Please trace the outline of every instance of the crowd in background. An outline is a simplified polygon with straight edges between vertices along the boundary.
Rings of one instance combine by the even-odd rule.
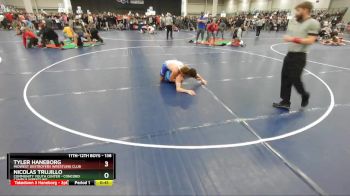
[[[69,14],[63,13],[27,13],[17,10],[12,12],[0,13],[0,29],[15,29],[18,35],[23,33],[23,27],[34,32],[39,31],[41,26],[55,30],[62,30],[66,27],[70,27],[73,29],[81,29],[75,27],[82,25],[83,32],[80,33],[80,37],[93,28],[94,31],[109,30],[147,30],[150,25],[150,29],[161,30],[169,29],[177,31],[182,30],[198,31],[198,21],[200,16],[175,16],[170,13],[152,16],[142,15],[136,13],[120,14],[108,12],[100,13]],[[241,26],[243,31],[256,31],[258,37],[261,30],[272,31],[286,31],[289,19],[292,17],[290,11],[281,10],[279,11],[265,11],[243,12],[226,17],[214,16],[210,14],[205,15],[205,20],[208,26],[212,23],[216,23],[221,28],[216,31],[221,31],[223,36],[223,31],[229,30],[233,31]],[[342,19],[345,13],[346,9],[342,11],[314,10],[312,16],[321,23],[323,35],[331,35],[335,31],[341,33],[349,29],[350,23],[346,24]],[[169,23],[171,20],[171,26]]]
[[[164,14],[153,16],[149,16],[130,13],[125,15],[114,13],[106,12],[104,13],[92,13],[79,15],[79,17],[85,24],[95,24],[98,30],[110,30],[114,29],[121,30],[140,30],[141,25],[154,25],[158,31],[165,28],[165,20],[166,14]],[[252,12],[242,12],[231,16],[223,17],[214,17],[209,14],[208,17],[208,22],[215,19],[224,21],[228,29],[236,26],[240,26],[240,22],[244,24],[246,30],[255,30],[260,19],[263,24],[263,30],[272,31],[286,30],[290,13],[289,11],[256,11]],[[41,20],[51,20],[54,29],[61,29],[78,17],[78,16],[73,14],[57,13],[48,14],[44,13],[30,14],[18,11],[0,14],[0,23],[1,28],[10,29],[19,26],[27,25],[24,23],[32,23],[35,29]],[[327,10],[315,10],[312,15],[324,26],[330,25],[333,28],[340,27],[345,30],[347,24],[342,19],[345,11],[339,11],[331,13]],[[197,29],[197,21],[199,16],[172,16],[174,24],[178,29],[195,30]]]

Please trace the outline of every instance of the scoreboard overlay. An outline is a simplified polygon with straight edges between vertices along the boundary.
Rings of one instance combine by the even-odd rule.
[[[116,176],[116,157],[115,153],[7,153],[7,178],[10,182],[10,186],[112,186]]]

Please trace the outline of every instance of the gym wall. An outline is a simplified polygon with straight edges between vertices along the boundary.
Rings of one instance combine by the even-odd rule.
[[[197,15],[201,13],[202,12],[207,12],[211,13],[212,11],[213,0],[188,0],[187,7],[187,12],[189,15],[193,15],[195,14]],[[225,8],[225,0],[218,0],[218,4],[217,13],[221,13],[222,11],[226,11]]]
[[[33,9],[36,10],[36,9],[40,10],[42,9],[47,10],[51,10],[57,12],[58,10],[58,5],[59,3],[63,4],[63,0],[31,0]],[[24,5],[23,0],[1,0],[3,1],[5,5],[10,5],[15,6],[18,8],[24,8]]]
[[[347,7],[348,9],[345,15],[344,16],[343,20],[346,22],[350,22],[350,0],[332,0],[330,6],[331,9],[341,8],[345,8]]]

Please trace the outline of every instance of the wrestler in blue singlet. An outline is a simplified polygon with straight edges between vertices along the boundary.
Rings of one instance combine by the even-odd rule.
[[[168,82],[172,82],[170,80],[171,73],[172,73],[170,69],[168,68],[168,64],[176,64],[179,69],[180,69],[185,65],[181,62],[176,60],[168,60],[164,62],[162,66],[160,72],[160,76],[162,76],[164,81]]]

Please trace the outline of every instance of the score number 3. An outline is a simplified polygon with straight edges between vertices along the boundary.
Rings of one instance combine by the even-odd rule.
[[[109,173],[107,172],[105,173],[104,174],[104,178],[109,178]],[[107,167],[109,166],[109,162],[107,161],[106,160],[104,166]]]

